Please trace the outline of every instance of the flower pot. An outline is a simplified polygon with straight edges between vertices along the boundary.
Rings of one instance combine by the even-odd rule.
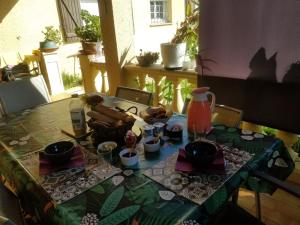
[[[147,67],[152,65],[153,63],[153,61],[151,60],[147,60],[142,56],[137,56],[138,65],[142,67]]]
[[[100,53],[102,52],[101,47],[101,43],[99,42],[89,42],[84,41],[80,42],[82,43],[82,48],[84,53],[88,55],[93,54],[97,54],[98,52]]]
[[[40,50],[43,52],[52,52],[58,49],[58,47],[56,43],[57,42],[51,41],[42,41],[44,42],[40,42]]]
[[[188,57],[188,59],[186,59],[183,63],[183,70],[195,69],[196,65],[196,62],[194,58],[192,59]]]
[[[172,43],[163,43],[160,45],[161,49],[161,53],[164,66],[167,69],[181,69],[183,65],[184,57],[185,59],[186,47],[186,43],[180,43],[176,44]]]
[[[131,153],[131,154],[130,156],[129,149],[127,148],[123,150],[119,153],[119,154],[121,161],[122,165],[128,167],[136,165],[138,162],[138,153],[135,151]]]

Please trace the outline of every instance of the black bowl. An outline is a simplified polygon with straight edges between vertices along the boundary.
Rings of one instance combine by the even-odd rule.
[[[216,155],[217,151],[217,146],[214,144],[209,142],[199,141],[195,141],[197,142],[192,142],[186,145],[185,147],[186,155],[186,159],[191,162],[194,163],[198,163],[202,165],[206,165],[212,163]]]
[[[69,141],[61,141],[49,145],[45,148],[44,152],[44,156],[52,162],[58,164],[64,163],[69,161],[75,149],[74,143],[73,143]]]

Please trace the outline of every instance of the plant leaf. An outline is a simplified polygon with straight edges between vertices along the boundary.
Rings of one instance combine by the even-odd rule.
[[[159,201],[160,200],[160,196],[158,194],[158,190],[159,192],[158,186],[153,184],[147,184],[141,187],[136,190],[131,190],[125,193],[125,196],[131,201],[132,201],[137,204],[141,204],[145,205],[154,203]]]
[[[218,64],[217,61],[213,60],[214,59],[205,58],[203,59],[202,60],[202,61],[216,63],[214,64]]]
[[[100,185],[98,185],[96,186],[89,190],[93,192],[94,192],[98,194],[102,194],[105,193],[104,188]]]
[[[100,211],[100,215],[103,217],[108,215],[114,211],[118,205],[124,194],[124,188],[125,187],[121,186],[120,187],[113,191],[107,198],[102,206],[101,210]]]
[[[131,206],[117,210],[117,211],[103,219],[97,224],[99,225],[115,225],[119,224],[128,219],[136,213],[140,208],[140,206],[138,205],[135,205]]]

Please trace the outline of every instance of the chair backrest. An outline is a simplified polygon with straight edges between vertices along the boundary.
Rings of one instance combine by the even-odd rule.
[[[26,77],[17,80],[3,83],[0,83],[0,103],[1,107],[0,108],[3,112],[2,113],[6,115],[12,113],[16,112],[42,104],[49,103],[50,101],[50,96],[46,84],[42,75]]]
[[[240,125],[242,118],[243,113],[241,110],[227,106],[223,105],[220,105],[216,104],[215,107],[215,109],[212,115],[212,121],[214,122],[223,124],[230,127],[234,127],[238,128]]]
[[[144,91],[137,89],[130,88],[121,86],[118,86],[117,89],[116,93],[116,97],[125,99],[131,101],[139,103],[146,105],[151,105],[152,103],[152,93]]]
[[[239,127],[242,120],[242,117],[243,113],[241,110],[227,106],[223,105],[216,104],[215,107],[214,111],[212,115],[212,122],[219,123],[223,124],[230,127]],[[182,114],[186,114],[187,112],[188,105],[191,99],[187,98],[186,99],[182,110]]]

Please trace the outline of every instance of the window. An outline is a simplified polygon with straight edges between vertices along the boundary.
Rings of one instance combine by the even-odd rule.
[[[82,23],[80,17],[80,9],[81,11],[80,4],[80,0],[57,0],[60,18],[61,23],[63,30],[63,35],[65,39],[66,42],[70,42],[79,41],[74,31],[75,27],[76,27],[75,23],[80,26]]]
[[[150,0],[150,6],[151,20],[151,24],[158,24],[165,23],[169,22],[168,7],[168,0]]]
[[[63,30],[63,35],[65,39],[66,42],[72,42],[81,40],[76,36],[74,30],[77,24],[79,26],[83,24],[82,23],[80,16],[81,9],[84,9],[88,11],[93,15],[99,15],[98,2],[97,0],[57,0],[60,19]]]
[[[98,1],[96,0],[80,0],[80,5],[81,9],[86,10],[92,15],[100,16],[99,15]]]

